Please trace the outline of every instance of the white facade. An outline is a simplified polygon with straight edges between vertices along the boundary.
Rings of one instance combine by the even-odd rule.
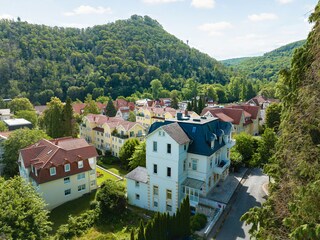
[[[181,202],[189,194],[190,206],[197,207],[200,197],[205,198],[209,192],[213,189],[220,180],[224,180],[229,173],[230,159],[230,149],[235,143],[231,138],[231,132],[218,138],[218,143],[224,141],[224,145],[209,156],[187,152],[193,141],[189,141],[180,145],[172,135],[174,132],[168,132],[161,126],[146,137],[146,165],[148,182],[138,191],[135,185],[135,181],[128,179],[127,184],[129,203],[138,206],[155,211],[164,212],[175,213]],[[136,193],[145,197],[138,203],[134,197]],[[211,145],[212,150],[215,147]]]
[[[127,196],[130,201],[131,205],[146,209],[149,209],[148,202],[148,184],[146,183],[141,182],[129,179],[127,179],[127,186],[128,190],[130,187],[131,191],[127,193]]]

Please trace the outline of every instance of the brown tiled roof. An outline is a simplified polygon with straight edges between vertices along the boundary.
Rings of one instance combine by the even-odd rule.
[[[190,142],[190,140],[186,134],[179,125],[178,123],[171,123],[173,124],[164,125],[162,128],[166,133],[174,139],[177,143],[181,145],[181,144],[185,144],[189,142]]]
[[[216,114],[221,113],[225,114],[220,116],[224,117],[220,120],[228,122],[231,121],[223,115],[225,115],[230,118],[233,119],[232,123],[237,125],[240,124],[241,119],[243,112],[243,110],[241,109],[225,108],[208,107],[204,108],[201,114],[201,116],[202,116],[208,112],[208,111],[215,117],[219,118],[219,115]]]
[[[74,103],[72,104],[73,110],[74,112],[78,114],[82,114],[82,112],[84,109],[86,105],[85,103]],[[98,109],[99,108],[102,112],[105,109],[106,105],[107,104],[103,104],[99,102],[97,102]]]
[[[38,174],[31,173],[30,176],[39,184],[50,181],[66,177],[75,174],[91,170],[88,160],[90,158],[98,156],[96,149],[90,145],[83,139],[63,138],[59,138],[61,139],[47,140],[43,139],[35,144],[21,150],[20,151],[25,167],[28,168],[33,164]],[[56,167],[56,175],[50,177],[50,167]],[[71,167],[69,172],[64,172],[64,165],[69,162]],[[83,168],[78,169],[78,163],[81,159],[83,162]]]
[[[117,99],[113,102],[114,104],[114,105],[117,110],[122,107],[126,107],[128,106],[128,102],[126,100],[122,99]]]
[[[222,113],[215,113],[215,116],[221,120],[221,121],[225,122],[229,122],[233,123],[234,121],[235,120],[231,118],[225,114],[221,112]]]
[[[226,107],[230,108],[243,109],[244,111],[249,113],[252,116],[249,116],[253,119],[257,119],[260,107],[258,106],[253,106],[245,104],[241,104],[243,105],[230,105]]]

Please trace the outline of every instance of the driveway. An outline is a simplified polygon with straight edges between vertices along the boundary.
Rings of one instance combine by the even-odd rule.
[[[260,206],[265,200],[265,194],[262,189],[262,185],[268,182],[268,176],[264,175],[261,169],[254,168],[256,169],[252,169],[250,173],[237,193],[235,201],[230,201],[232,202],[228,204],[232,204],[231,209],[226,218],[221,228],[218,232],[214,239],[221,240],[227,240],[250,239],[250,236],[248,232],[251,226],[245,226],[245,224],[240,221],[240,217],[251,208],[255,206]],[[215,233],[211,232],[208,237],[208,239],[213,238]]]

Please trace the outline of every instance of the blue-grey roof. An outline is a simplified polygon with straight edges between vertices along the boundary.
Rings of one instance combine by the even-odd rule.
[[[127,179],[131,179],[139,182],[146,183],[148,182],[148,176],[147,169],[143,167],[140,167],[140,166],[136,168],[130,172],[125,176]]]
[[[223,134],[228,135],[230,134],[232,127],[231,123],[227,122],[223,122],[218,119],[214,118],[215,119],[201,119],[196,122],[191,121],[193,120],[184,121],[173,119],[167,120],[164,122],[157,122],[151,125],[149,130],[149,134],[157,129],[162,126],[170,124],[176,121],[186,134],[191,141],[189,145],[188,152],[201,155],[210,156],[226,144],[223,140],[219,144],[219,137],[223,135]],[[214,148],[211,148],[211,141],[214,140]]]

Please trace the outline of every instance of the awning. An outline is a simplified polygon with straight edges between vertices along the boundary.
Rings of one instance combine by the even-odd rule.
[[[190,178],[186,178],[186,180],[181,184],[184,186],[185,186],[195,189],[201,190],[201,189],[205,182],[203,181],[198,180],[196,179]]]

